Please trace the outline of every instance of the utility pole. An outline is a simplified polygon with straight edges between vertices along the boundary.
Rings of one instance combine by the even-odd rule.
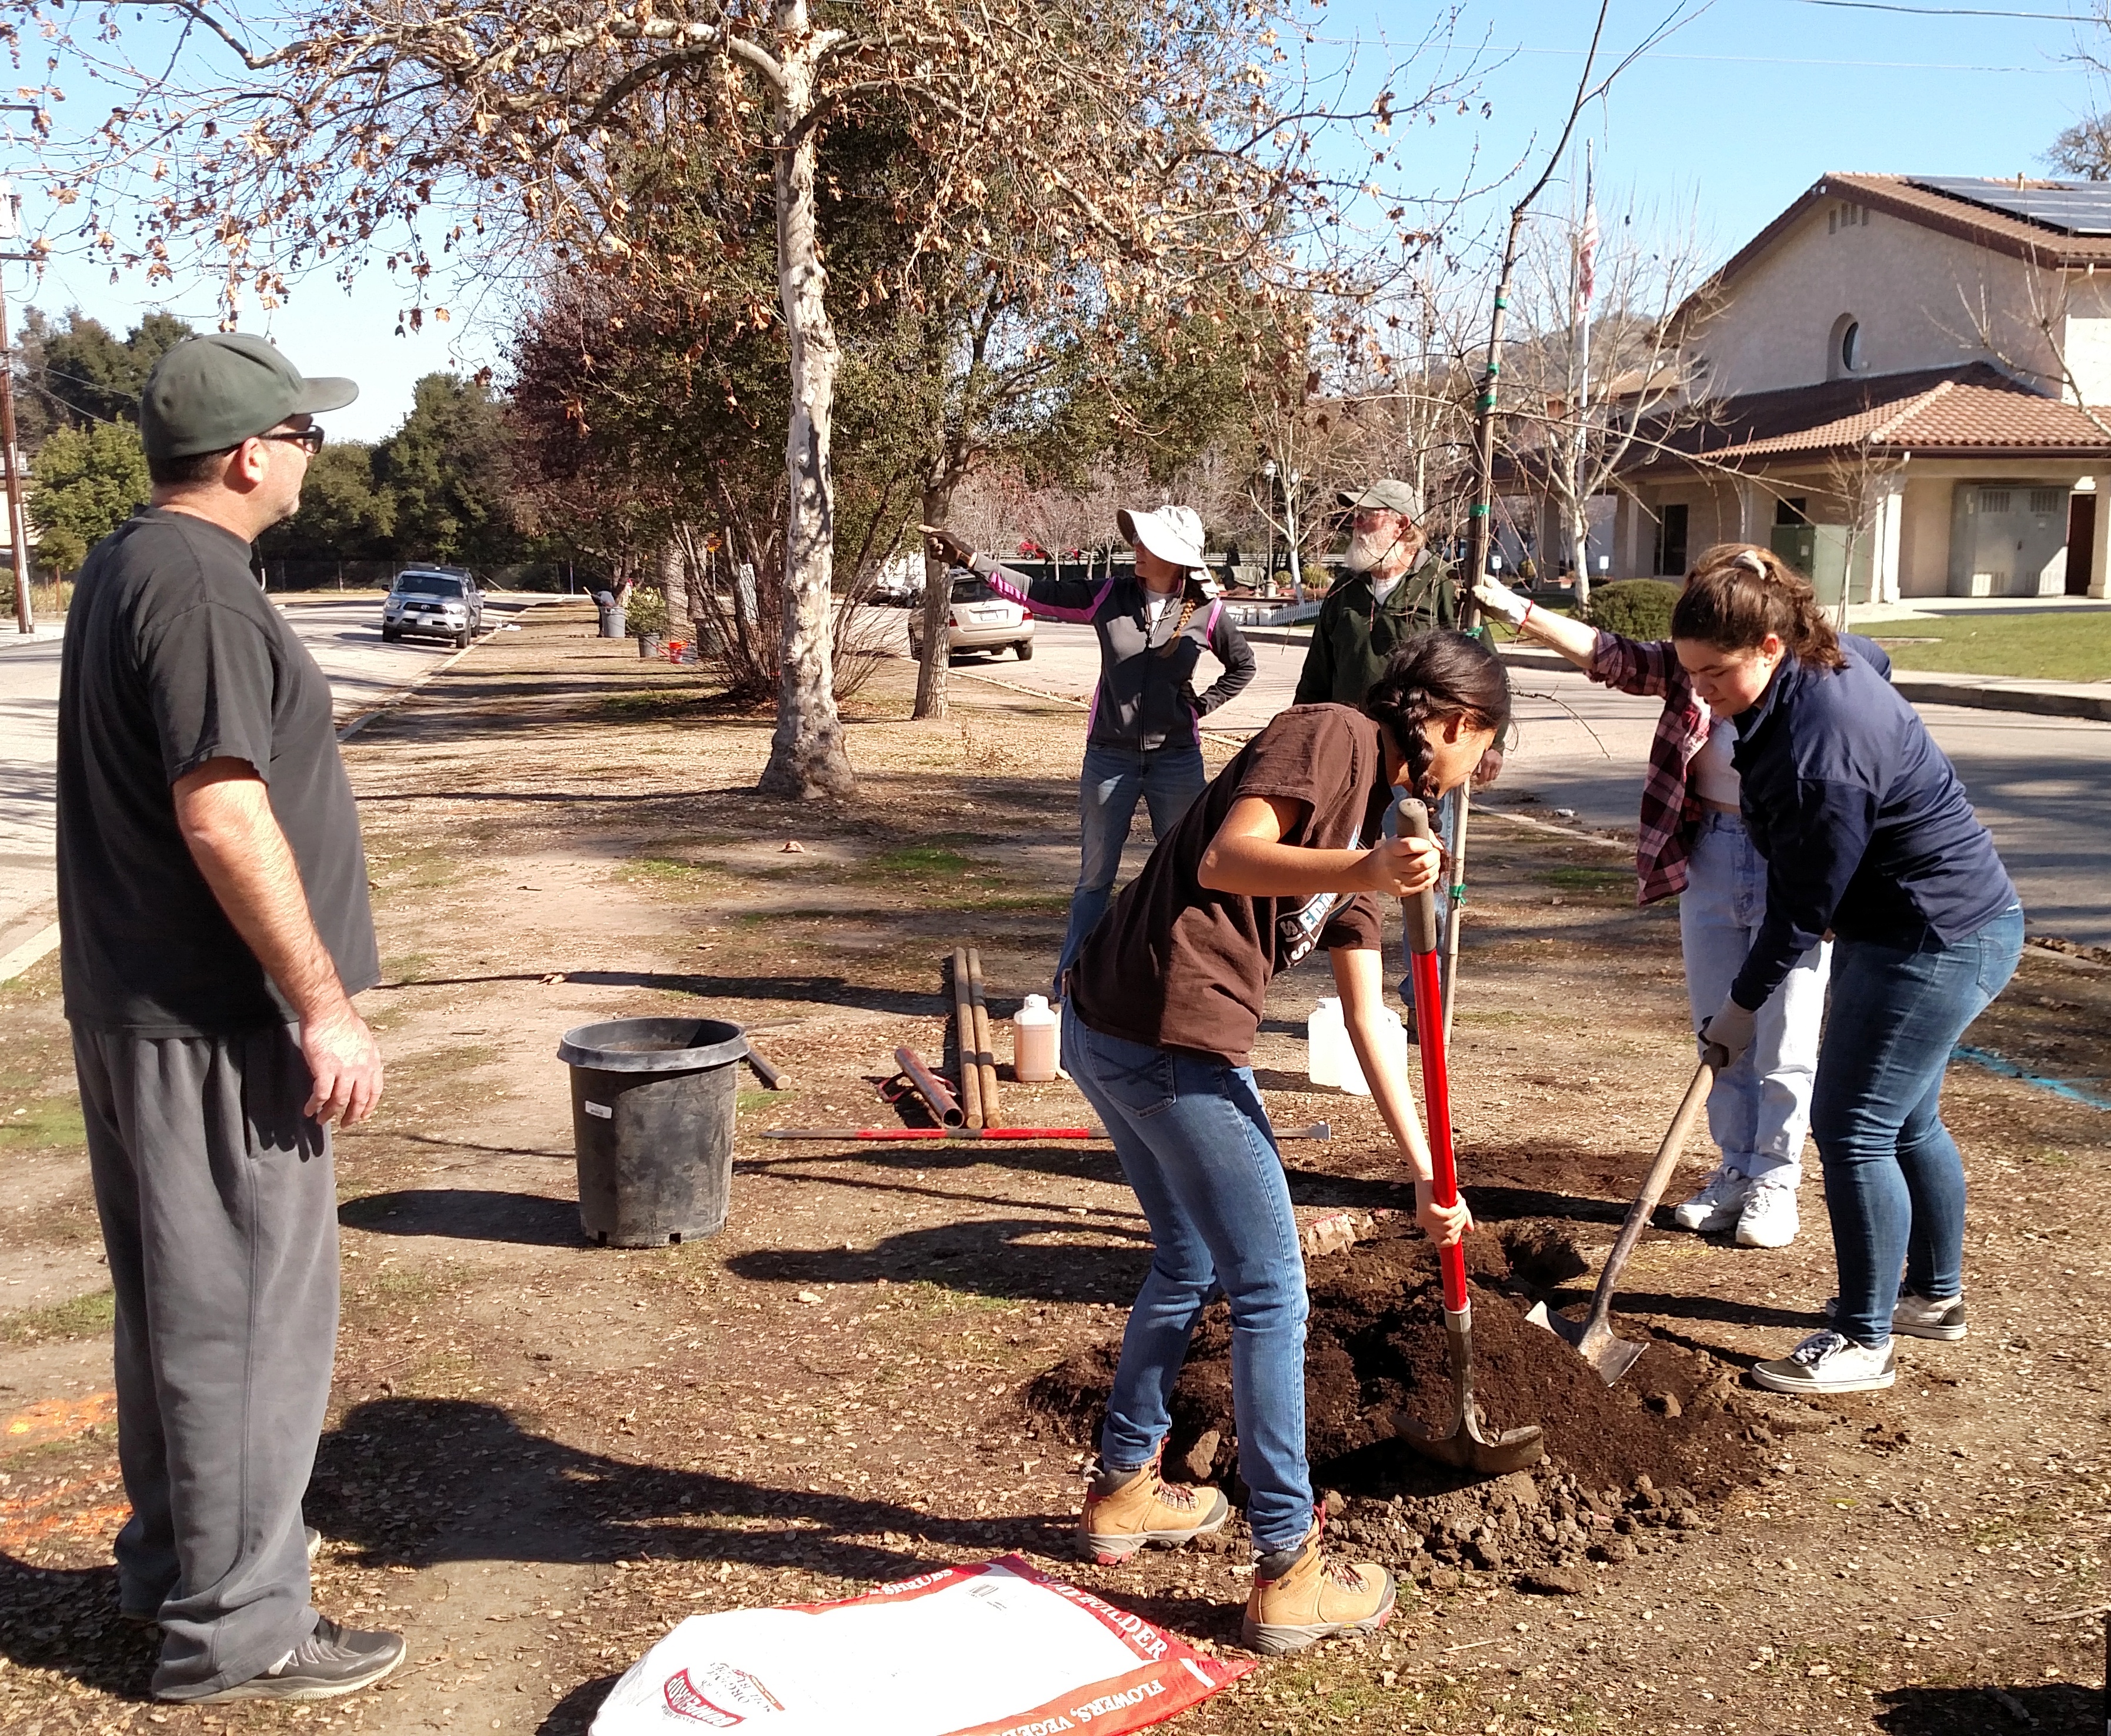
[[[18,635],[34,635],[34,621],[30,595],[30,568],[14,402],[14,348],[3,289],[0,289],[0,472],[4,472]],[[20,199],[10,184],[0,180],[0,241],[17,241],[20,232]],[[0,112],[41,113],[36,103],[0,103]],[[0,254],[0,262],[37,262],[38,254]]]

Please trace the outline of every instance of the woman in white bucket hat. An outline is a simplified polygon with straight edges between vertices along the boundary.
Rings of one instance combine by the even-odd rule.
[[[1092,703],[1080,788],[1081,867],[1054,981],[1060,999],[1065,975],[1110,904],[1137,802],[1146,803],[1155,838],[1164,840],[1205,785],[1199,720],[1240,693],[1254,678],[1255,657],[1237,627],[1223,613],[1206,570],[1202,523],[1192,508],[1173,504],[1151,511],[1123,508],[1116,516],[1120,534],[1137,551],[1133,574],[1116,570],[1103,579],[1061,575],[1034,578],[1008,570],[942,527],[922,527],[941,557],[970,570],[1041,616],[1093,625],[1101,648],[1101,675]],[[1195,672],[1206,650],[1223,671],[1207,690],[1196,691]]]

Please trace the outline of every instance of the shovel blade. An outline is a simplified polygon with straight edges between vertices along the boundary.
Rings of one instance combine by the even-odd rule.
[[[1577,1321],[1552,1312],[1543,1301],[1537,1304],[1526,1314],[1527,1321],[1551,1332],[1568,1343],[1595,1370],[1606,1386],[1615,1385],[1648,1347],[1647,1343],[1624,1338],[1604,1328],[1593,1334],[1587,1321]]]
[[[1415,1452],[1434,1461],[1485,1476],[1501,1475],[1537,1464],[1545,1457],[1541,1428],[1535,1425],[1509,1430],[1491,1438],[1482,1431],[1477,1413],[1462,1416],[1442,1434],[1401,1412],[1394,1418],[1396,1434]]]

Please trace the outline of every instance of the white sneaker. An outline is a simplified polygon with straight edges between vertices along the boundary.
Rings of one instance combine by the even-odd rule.
[[[1774,1248],[1790,1245],[1798,1233],[1800,1223],[1795,1191],[1786,1184],[1763,1179],[1750,1184],[1737,1216],[1735,1238],[1737,1243],[1745,1247]]]
[[[1718,1165],[1695,1193],[1673,1210],[1674,1220],[1680,1228],[1704,1234],[1719,1231],[1737,1222],[1750,1184],[1747,1178],[1724,1165]]]
[[[1961,1296],[1946,1298],[1923,1297],[1901,1289],[1895,1302],[1892,1324],[1894,1333],[1928,1340],[1955,1343],[1967,1336],[1966,1307]],[[1828,1297],[1823,1309],[1827,1320],[1837,1318],[1838,1297]]]
[[[1792,1394],[1842,1393],[1890,1388],[1896,1379],[1892,1339],[1887,1338],[1881,1348],[1869,1349],[1855,1343],[1836,1332],[1827,1330],[1809,1336],[1787,1358],[1759,1363],[1752,1369],[1753,1377],[1761,1386],[1777,1392]]]

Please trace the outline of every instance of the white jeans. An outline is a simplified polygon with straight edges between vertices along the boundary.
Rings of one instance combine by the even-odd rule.
[[[1757,1015],[1754,1042],[1736,1065],[1718,1078],[1708,1101],[1710,1133],[1729,1169],[1750,1178],[1799,1185],[1831,959],[1831,943],[1822,943],[1805,954]],[[1755,938],[1766,908],[1766,866],[1736,816],[1704,813],[1690,860],[1688,884],[1680,902],[1681,935],[1687,982],[1696,1027],[1718,1010]]]

